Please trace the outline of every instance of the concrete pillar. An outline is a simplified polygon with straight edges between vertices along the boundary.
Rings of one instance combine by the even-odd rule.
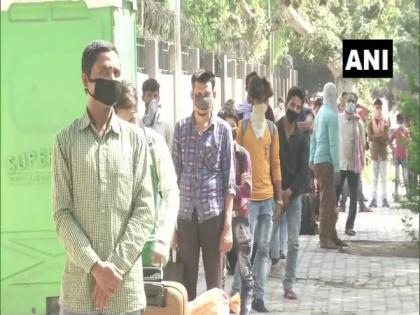
[[[158,41],[155,39],[146,39],[145,42],[145,73],[146,73],[152,78],[157,78],[158,68],[159,67],[158,60]]]
[[[214,57],[214,53],[209,53],[205,55],[203,63],[203,69],[210,71],[214,73],[215,73],[215,66]]]
[[[247,71],[246,73],[247,67],[247,63],[245,62],[247,61],[242,60],[238,61],[238,78],[242,79],[242,87],[241,91],[238,91],[238,96],[236,97],[241,97],[241,98],[238,102],[243,100],[244,99],[245,99],[246,92],[245,89],[245,82]]]
[[[237,104],[239,100],[236,99],[236,95],[237,95],[236,91],[236,87],[237,69],[237,63],[235,59],[228,61],[228,72],[231,78],[231,88],[232,94],[231,92],[232,98],[235,102]],[[239,92],[238,95],[239,97]]]
[[[176,54],[175,45],[173,44],[169,44],[168,52],[169,56],[168,55],[169,61],[169,70],[172,74],[174,72],[175,68],[175,58]]]
[[[298,71],[296,70],[294,70],[294,86],[299,86],[298,75]]]
[[[246,66],[246,75],[247,75],[253,71],[253,64],[251,63],[247,63]]]
[[[193,73],[200,68],[200,53],[198,48],[193,48],[189,50],[189,70],[192,74]]]
[[[260,72],[260,76],[263,77],[267,77],[266,66],[265,64],[260,64],[259,66]],[[268,80],[270,79],[268,78],[267,78]]]
[[[227,83],[227,56],[225,55],[221,55],[221,71],[220,75],[221,83],[221,105],[222,107],[225,103],[227,99],[226,97],[227,93]]]

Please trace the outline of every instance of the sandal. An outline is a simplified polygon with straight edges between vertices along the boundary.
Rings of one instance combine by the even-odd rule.
[[[284,296],[286,299],[295,300],[297,299],[297,295],[293,290],[289,289],[285,289],[284,292]]]

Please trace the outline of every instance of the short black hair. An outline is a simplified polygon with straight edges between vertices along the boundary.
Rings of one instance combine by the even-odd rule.
[[[292,97],[297,96],[302,102],[302,106],[304,103],[305,97],[304,93],[300,88],[295,86],[296,87],[291,87],[288,92],[287,95],[286,99],[286,103],[288,103]]]
[[[143,84],[142,85],[142,89],[143,95],[147,92],[145,91],[150,91],[155,92],[155,91],[159,92],[160,86],[160,85],[157,80],[153,78],[148,78],[150,79],[145,80]]]
[[[345,97],[348,93],[346,92],[342,92],[341,97]]]
[[[115,106],[116,109],[129,109],[127,110],[137,109],[138,99],[138,95],[137,90],[134,84],[128,81],[124,80],[122,80],[122,87],[121,94],[120,98],[118,102]]]
[[[345,95],[349,96],[351,95],[355,98],[356,104],[358,100],[358,98],[357,94],[353,92],[350,92]]]
[[[398,113],[396,117],[397,122],[403,123],[404,121],[404,115],[402,113]]]
[[[378,105],[382,107],[383,104],[381,99],[377,98],[376,98],[374,102],[374,105]]]
[[[253,71],[251,72],[246,76],[245,83],[245,90],[248,91],[250,80],[255,77],[256,77],[260,76],[256,73],[258,72]]]
[[[234,119],[237,125],[239,122],[239,118],[235,110],[225,109],[221,109],[223,110],[219,111],[217,115],[222,119],[225,120],[228,118]]]
[[[192,87],[193,89],[196,82],[200,82],[205,84],[211,81],[212,87],[213,90],[215,86],[215,77],[214,73],[208,70],[200,69],[193,73],[191,80]]]
[[[273,90],[269,81],[264,77],[262,78],[257,75],[251,78],[249,83],[248,94],[251,99],[257,101],[264,102],[268,100],[269,98],[273,96]]]
[[[93,66],[97,59],[98,55],[104,52],[108,52],[113,51],[118,55],[119,55],[117,50],[115,46],[111,43],[107,41],[103,40],[96,40],[87,45],[83,51],[82,58],[82,73],[84,73],[90,77],[91,70]]]

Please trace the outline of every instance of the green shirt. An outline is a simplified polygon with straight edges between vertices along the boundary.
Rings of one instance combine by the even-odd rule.
[[[100,140],[87,113],[81,118],[76,120],[69,126],[61,130],[55,140],[52,159],[52,196],[54,219],[59,240],[64,245],[67,257],[62,283],[61,304],[64,310],[72,312],[89,312],[95,309],[92,299],[92,294],[95,282],[90,272],[93,265],[99,260],[112,262],[124,272],[123,281],[108,303],[107,314],[119,314],[142,309],[146,306],[142,276],[142,261],[140,257],[144,244],[152,230],[154,209],[152,193],[150,188],[151,180],[147,165],[149,156],[145,139],[137,126],[121,120],[113,112],[108,129]]]

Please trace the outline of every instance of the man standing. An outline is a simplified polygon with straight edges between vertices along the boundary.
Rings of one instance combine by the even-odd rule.
[[[173,147],[172,146],[172,142],[173,132],[172,124],[162,118],[161,113],[162,105],[159,103],[160,99],[160,86],[158,82],[154,78],[150,78],[143,82],[142,89],[143,94],[142,99],[145,104],[145,113],[143,117],[139,122],[139,127],[145,126],[155,130],[163,136],[169,148]]]
[[[351,91],[346,97],[346,103],[344,111],[338,115],[340,140],[340,169],[341,181],[336,194],[338,200],[341,193],[344,182],[347,179],[350,192],[350,206],[345,228],[345,234],[353,237],[356,233],[353,228],[357,210],[358,192],[359,188],[360,174],[363,168],[364,164],[365,135],[363,125],[356,113],[357,95]]]
[[[287,220],[288,244],[288,251],[286,261],[286,273],[283,281],[284,297],[288,299],[297,299],[297,295],[293,290],[293,283],[295,279],[299,245],[299,236],[301,224],[301,216],[302,208],[301,195],[305,193],[306,187],[305,181],[308,176],[309,170],[308,166],[309,150],[309,144],[303,132],[298,126],[296,121],[303,107],[304,96],[303,91],[296,87],[292,87],[289,91],[286,100],[286,115],[279,120],[276,124],[278,131],[280,142],[280,161],[282,177],[282,186],[284,207],[281,214],[276,213],[276,217],[282,216],[286,216]],[[273,234],[273,241],[277,241],[279,238]]]
[[[66,265],[63,277],[60,301],[60,315],[93,313],[96,309],[114,314],[140,315],[146,304],[142,278],[142,262],[140,256],[144,245],[153,227],[153,202],[150,188],[150,175],[147,168],[148,162],[147,145],[138,128],[119,119],[115,114],[112,106],[116,104],[121,94],[120,65],[117,49],[110,43],[103,41],[94,41],[85,48],[82,58],[82,80],[87,96],[87,111],[82,117],[60,131],[55,140],[52,159],[52,196],[55,225],[59,240],[64,245],[67,257]]]
[[[212,113],[215,91],[215,76],[211,71],[199,70],[193,74],[191,79],[192,89],[191,95],[194,107],[193,115],[178,122],[175,127],[173,149],[173,159],[180,189],[180,205],[177,229],[179,252],[184,265],[184,284],[187,289],[189,301],[196,297],[196,291],[200,251],[202,252],[207,288],[221,288],[224,266],[224,254],[232,249],[232,231],[231,226],[233,201],[235,188],[234,148],[231,129],[227,123]]]
[[[142,258],[144,266],[163,266],[167,263],[171,244],[175,228],[179,206],[179,192],[176,178],[176,174],[169,149],[163,137],[156,131],[145,126],[142,131],[145,135],[148,144],[150,155],[153,194],[156,211],[155,228],[144,247]],[[115,113],[122,119],[135,124],[137,121],[138,97],[137,90],[133,84],[126,81],[122,81],[122,90],[120,99],[115,108]]]
[[[336,210],[337,203],[335,189],[335,183],[338,183],[340,174],[339,153],[338,119],[337,116],[338,108],[336,103],[337,97],[337,93],[336,86],[330,82],[324,86],[323,95],[323,103],[315,119],[315,127],[311,138],[309,164],[313,169],[316,177],[319,183],[320,195],[320,224],[319,231],[320,247],[327,249],[337,249],[345,244],[337,236],[336,224],[338,217]]]
[[[264,301],[265,288],[270,261],[269,256],[269,251],[272,227],[272,217],[276,207],[282,206],[281,197],[281,177],[279,151],[279,137],[274,123],[264,118],[268,105],[268,100],[273,94],[270,84],[266,79],[256,76],[250,80],[248,93],[252,101],[252,107],[251,118],[242,120],[239,124],[237,140],[249,153],[251,157],[253,174],[252,179],[252,190],[249,205],[249,212],[251,228],[251,233],[255,236],[254,241],[257,245],[257,249],[252,271],[255,281],[255,297],[252,308],[259,312],[269,312],[265,306]],[[259,233],[253,234],[257,228]]]
[[[388,122],[384,119],[382,109],[382,102],[379,98],[374,101],[374,109],[373,116],[367,127],[368,133],[368,137],[371,143],[370,145],[370,149],[373,171],[373,176],[372,199],[370,207],[378,207],[377,198],[377,185],[379,176],[381,177],[382,199],[382,207],[390,207],[387,198],[386,176],[387,162],[387,154],[388,156],[387,148],[389,141],[389,127]]]

